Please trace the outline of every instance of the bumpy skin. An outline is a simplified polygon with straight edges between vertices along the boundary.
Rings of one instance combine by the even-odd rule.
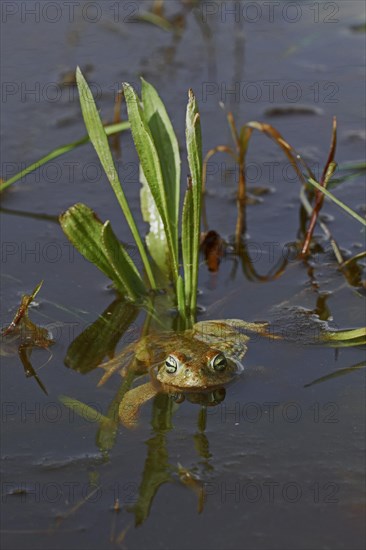
[[[168,332],[144,337],[134,345],[135,361],[138,365],[139,373],[150,371],[151,381],[127,392],[121,403],[119,411],[121,422],[129,427],[136,423],[139,407],[158,392],[173,392],[177,390],[200,391],[222,386],[230,381],[238,373],[243,369],[241,362],[247,350],[247,344],[249,337],[241,331],[264,332],[267,326],[238,320],[217,320],[196,323],[192,329],[181,333]],[[169,367],[172,361],[176,368],[173,373]],[[216,360],[220,363],[220,368],[214,368]],[[117,363],[116,358],[111,366],[112,370]],[[108,374],[103,377],[103,383]]]
[[[169,346],[164,346],[164,356],[160,359],[156,370],[152,369],[152,374],[166,388],[174,388],[184,390],[203,390],[223,385],[227,383],[239,372],[243,369],[240,361],[244,356],[247,350],[248,336],[241,333],[225,321],[208,321],[195,324],[192,331],[187,331],[182,335],[176,334],[174,338],[170,337]],[[175,373],[169,372],[166,366],[167,351],[177,359],[178,367]],[[218,355],[224,356],[226,363],[222,370],[216,370],[213,366],[213,362]]]

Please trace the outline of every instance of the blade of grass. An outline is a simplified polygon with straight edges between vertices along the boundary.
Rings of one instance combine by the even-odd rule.
[[[176,257],[178,254],[178,223],[180,191],[180,168],[181,162],[178,142],[171,122],[164,105],[154,87],[142,78],[142,101],[144,110],[144,114],[156,147],[161,167],[169,216],[171,223]]]
[[[188,185],[184,199],[182,215],[182,235],[181,239],[182,245],[182,252],[184,275],[185,293],[186,306],[189,311],[191,301],[192,289],[192,276],[193,254],[193,246],[192,231],[194,223],[193,218],[193,195],[191,178],[188,178]]]
[[[36,170],[48,162],[58,157],[71,151],[76,148],[89,142],[90,140],[88,135],[78,140],[62,146],[55,149],[34,163],[30,165],[7,180],[0,184],[0,193],[2,192],[15,182],[20,180],[30,173]],[[113,135],[125,130],[129,129],[130,126],[128,122],[121,122],[121,123],[109,125],[104,127],[107,136]]]
[[[195,316],[197,296],[199,257],[200,234],[201,204],[202,194],[202,141],[200,119],[197,102],[192,90],[190,88],[186,116],[186,141],[189,166],[192,180],[193,202],[193,218],[192,241],[192,274],[191,278],[192,284],[191,292],[190,313]]]
[[[353,263],[360,259],[361,259],[366,256],[366,251],[363,251],[357,254],[345,261],[344,261],[340,267],[342,270],[342,268],[350,266]]]
[[[156,205],[164,225],[167,239],[174,285],[178,277],[178,260],[174,244],[173,229],[170,220],[162,171],[157,150],[156,149],[153,138],[137,95],[133,88],[128,83],[124,83],[123,86],[132,135],[144,175],[148,183]]]
[[[347,213],[355,219],[364,226],[366,226],[366,221],[349,207],[341,201],[338,199],[331,193],[318,183],[318,182],[311,178],[310,179],[309,177],[308,182],[324,194],[330,199]]]
[[[124,194],[112,156],[107,137],[98,112],[95,103],[94,99],[87,83],[78,66],[76,73],[77,86],[78,86],[81,107],[85,124],[91,141],[94,147],[118,201],[125,216],[138,248],[149,281],[152,288],[156,288],[155,282],[146,252],[133,217]]]

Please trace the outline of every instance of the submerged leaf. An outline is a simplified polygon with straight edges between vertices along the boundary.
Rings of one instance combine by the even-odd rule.
[[[79,416],[89,422],[99,422],[105,425],[112,425],[112,421],[101,413],[96,409],[74,398],[68,397],[69,396],[60,395],[59,400],[68,408],[75,412]]]
[[[120,299],[114,301],[98,318],[94,323],[90,325],[80,334],[75,338],[68,348],[66,356],[64,360],[66,366],[85,374],[96,368],[102,361],[106,357],[113,357],[115,352],[115,348],[122,337],[136,318],[138,313],[137,307],[132,304],[126,303]]]

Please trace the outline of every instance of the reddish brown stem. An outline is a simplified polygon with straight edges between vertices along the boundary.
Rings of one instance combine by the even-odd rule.
[[[312,237],[324,199],[324,195],[321,191],[317,190],[315,197],[315,202],[313,210],[309,224],[306,234],[301,252],[301,256],[304,257],[308,255],[311,241]],[[323,172],[319,184],[325,187],[326,183],[326,175],[331,162],[333,162],[336,148],[337,138],[337,124],[336,117],[333,117],[332,135],[332,139],[329,152],[328,158],[323,170]]]

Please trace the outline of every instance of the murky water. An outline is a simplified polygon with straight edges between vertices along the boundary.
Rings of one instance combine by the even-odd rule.
[[[121,387],[121,378],[117,374],[100,388],[95,387],[102,374],[84,359],[82,372],[64,365],[71,343],[116,299],[103,275],[73,252],[57,223],[48,218],[25,216],[24,212],[55,216],[79,200],[94,208],[102,219],[110,219],[120,239],[129,242],[129,232],[91,147],[85,146],[30,175],[10,188],[2,200],[2,326],[11,320],[21,296],[45,279],[31,317],[40,324],[51,325],[56,342],[50,351],[33,351],[32,362],[49,395],[44,394],[33,376],[27,378],[17,354],[2,356],[1,379],[2,413],[1,463],[2,477],[2,546],[11,549],[66,548],[239,548],[274,549],[363,548],[365,543],[364,487],[365,413],[364,368],[354,369],[309,386],[312,381],[363,362],[364,350],[347,348],[339,351],[291,342],[252,340],[242,377],[227,388],[225,399],[215,407],[208,407],[205,423],[199,405],[185,402],[178,406],[162,395],[143,407],[138,428],[130,431],[119,425],[116,433],[102,429],[92,417],[82,419],[61,403],[62,395],[77,399],[106,414]],[[96,90],[103,119],[112,120],[114,95],[123,80],[138,85],[140,74],[155,85],[166,104],[184,152],[184,121],[188,87],[193,87],[200,104],[204,150],[230,142],[230,133],[218,101],[227,103],[239,125],[253,119],[273,124],[319,174],[328,154],[332,116],[337,115],[339,135],[336,159],[339,164],[361,160],[364,153],[364,33],[352,29],[366,20],[362,2],[198,2],[193,9],[188,2],[166,1],[167,16],[180,14],[181,36],[175,39],[173,33],[132,19],[152,7],[152,2],[59,3],[41,2],[3,2],[2,172],[5,179],[56,147],[85,135],[75,88],[60,86],[64,73],[81,65]],[[254,135],[248,158],[248,185],[268,187],[272,191],[247,209],[249,253],[253,264],[228,254],[216,274],[200,269],[200,318],[240,318],[250,321],[274,318],[273,307],[282,303],[316,310],[340,327],[355,327],[364,324],[364,298],[359,284],[351,285],[341,274],[319,229],[315,233],[323,249],[309,266],[291,261],[281,278],[262,282],[253,272],[264,276],[281,261],[285,244],[296,240],[299,225],[299,185],[279,149],[264,136]],[[229,240],[235,232],[237,171],[224,155],[210,159],[206,204],[209,226]],[[358,224],[328,202],[324,209],[331,230],[346,256],[361,251],[364,239]],[[137,163],[130,136],[124,134],[119,169],[127,195],[142,230]],[[336,196],[361,213],[364,191],[361,173],[338,188]],[[117,349],[134,339],[144,320],[144,313],[124,312],[113,304],[114,315],[130,316],[131,325]],[[199,481],[184,484],[179,474],[179,463]],[[293,109],[280,117],[282,107]],[[330,292],[322,308],[323,293]],[[182,175],[189,170],[184,159]]]

